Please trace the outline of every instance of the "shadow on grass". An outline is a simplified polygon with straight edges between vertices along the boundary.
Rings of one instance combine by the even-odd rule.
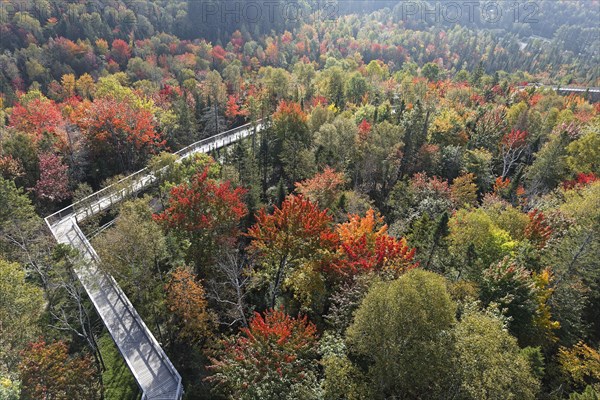
[[[141,394],[134,378],[109,334],[105,332],[98,340],[99,347],[107,369],[103,373],[103,379],[105,391],[105,400],[140,400]]]

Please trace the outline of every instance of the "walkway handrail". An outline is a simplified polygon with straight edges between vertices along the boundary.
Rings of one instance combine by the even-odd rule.
[[[120,301],[125,304],[126,308],[130,315],[142,329],[151,344],[153,349],[159,356],[169,369],[177,382],[177,394],[175,398],[177,399],[181,398],[183,386],[181,376],[164,352],[164,351],[156,339],[137,312],[133,312],[135,309],[128,298],[124,293],[112,275],[108,274],[101,269],[100,272],[106,278],[107,278],[111,286],[116,293]],[[99,257],[92,246],[75,221],[73,221],[72,226],[77,236],[84,246],[86,251],[94,262],[99,263],[100,261]]]
[[[555,91],[569,91],[584,92],[588,91],[591,93],[600,93],[600,87],[588,87],[590,86],[585,87],[567,86],[545,85],[531,83],[525,86],[521,85],[517,86],[518,89],[524,89],[533,87],[543,89],[551,89]]]
[[[209,143],[214,142],[225,137],[229,136],[234,133],[246,130],[246,129],[251,127],[260,125],[261,121],[262,120],[258,120],[254,123],[248,123],[221,133],[212,136],[198,141],[191,144],[175,152],[174,154],[184,157],[188,154],[192,152],[199,147]]]
[[[134,188],[136,179],[147,177],[149,181],[142,185],[142,189],[147,183],[153,183],[155,179],[148,167],[145,167],[133,173],[108,186],[97,191],[46,217],[46,221],[51,225],[60,220],[70,215],[78,212],[77,206],[83,206],[81,210],[86,209],[88,204],[91,206],[104,197],[115,187],[121,187],[122,188],[107,196],[112,205],[113,197],[124,197],[128,194],[126,190]],[[261,120],[245,124],[239,127],[202,139],[187,146],[173,153],[183,159],[200,147],[216,142],[231,135],[245,130],[252,127],[256,127],[260,126]]]
[[[139,176],[143,175],[148,170],[147,166],[121,179],[117,182],[99,190],[88,196],[75,202],[68,206],[46,217],[46,218],[51,224],[77,211],[76,206],[88,203],[91,205],[95,202],[89,200],[97,200],[101,198],[112,189],[129,181],[132,181]],[[117,192],[111,193],[109,197],[113,197],[115,195],[120,194],[128,188],[125,187]],[[126,185],[129,187],[132,185]]]

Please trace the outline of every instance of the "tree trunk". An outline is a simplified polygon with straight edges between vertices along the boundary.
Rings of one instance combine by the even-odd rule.
[[[271,308],[274,308],[277,296],[279,293],[279,289],[280,283],[283,277],[283,273],[287,262],[287,256],[284,256],[281,261],[277,272],[276,277],[274,284],[273,292],[271,302]]]

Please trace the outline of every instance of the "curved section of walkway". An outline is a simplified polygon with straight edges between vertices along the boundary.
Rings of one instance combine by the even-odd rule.
[[[82,221],[111,207],[131,195],[141,191],[152,185],[156,180],[154,173],[146,167],[134,173],[117,182],[90,195],[46,217],[47,224],[53,225],[65,218],[75,217],[77,221]],[[198,153],[205,153],[228,146],[261,130],[263,126],[259,121],[257,125],[247,124],[239,127],[199,141],[192,144],[174,153],[180,157],[179,161]]]
[[[135,378],[143,393],[145,399],[161,399],[180,400],[182,392],[181,378],[168,358],[129,300],[112,277],[104,273],[98,266],[99,259],[91,245],[79,228],[76,221],[72,218],[63,220],[51,227],[53,233],[59,243],[68,244],[79,250],[85,262],[75,271],[97,311]]]
[[[85,262],[75,271],[78,277],[131,371],[143,393],[142,400],[181,400],[183,388],[180,376],[153,335],[112,276],[105,273],[98,267],[99,259],[95,251],[86,237],[80,229],[77,223],[113,206],[132,194],[144,190],[156,181],[154,174],[146,168],[125,178],[116,184],[101,190],[45,218],[48,225],[57,242],[70,245],[79,251]],[[253,127],[249,124],[197,142],[177,152],[181,160],[195,153],[205,153],[228,145],[251,135],[262,128],[261,124]]]

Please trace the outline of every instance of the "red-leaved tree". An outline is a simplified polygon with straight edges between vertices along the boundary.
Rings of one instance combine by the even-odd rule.
[[[93,102],[86,101],[82,102],[73,113],[71,117],[76,125],[82,130],[94,158],[102,161],[102,166],[113,172],[131,171],[141,166],[148,156],[165,147],[165,141],[156,130],[153,113],[147,109],[134,104],[133,100],[125,99],[118,101],[111,97],[96,98]],[[115,165],[120,168],[115,171]]]
[[[358,127],[359,135],[362,140],[364,141],[371,131],[371,124],[365,119],[363,119],[361,123],[360,123]]]
[[[69,181],[67,172],[68,168],[57,155],[50,153],[44,153],[39,156],[39,161],[40,177],[33,189],[38,198],[55,202],[61,201],[70,197],[71,193],[68,185]]]
[[[388,235],[384,235],[377,238],[373,247],[369,247],[365,236],[352,243],[343,243],[341,246],[342,257],[333,265],[335,271],[343,276],[350,276],[357,273],[373,271],[377,272],[388,273],[395,277],[411,269],[415,268],[418,264],[413,261],[415,252],[415,248],[409,248],[405,238],[397,239]]]
[[[217,61],[220,63],[224,61],[227,54],[227,52],[219,45],[215,45],[217,46],[214,46],[211,52],[211,54],[213,58],[213,60]]]
[[[262,315],[257,312],[247,328],[243,328],[241,335],[220,340],[221,349],[211,361],[212,365],[208,367],[214,374],[207,379],[216,383],[218,390],[228,398],[243,399],[265,398],[269,399],[290,398],[306,398],[302,393],[309,393],[317,388],[316,369],[318,365],[316,349],[317,341],[315,325],[309,322],[306,317],[292,318],[281,310],[268,310]]]
[[[552,235],[552,229],[548,223],[542,211],[535,209],[528,213],[529,221],[525,229],[525,237],[531,242],[536,245],[540,248],[543,248]]]
[[[209,261],[217,245],[229,244],[236,238],[239,220],[247,214],[247,208],[243,200],[247,190],[240,188],[233,188],[229,182],[219,183],[208,177],[209,170],[207,166],[204,171],[193,176],[190,180],[172,188],[170,192],[169,203],[163,212],[154,216],[155,220],[174,230],[178,234],[191,241],[190,254],[199,265]]]
[[[54,101],[44,98],[31,100],[24,105],[19,103],[14,106],[10,115],[9,125],[15,128],[19,131],[31,136],[35,145],[47,135],[60,147],[66,142],[66,137],[65,122],[59,108]]]
[[[131,48],[128,43],[120,39],[115,39],[112,43],[111,58],[122,67],[126,66],[131,56]]]
[[[600,179],[595,173],[591,172],[587,174],[585,173],[579,173],[575,179],[563,182],[563,187],[566,189],[572,189],[578,187],[582,187],[590,184]]]

